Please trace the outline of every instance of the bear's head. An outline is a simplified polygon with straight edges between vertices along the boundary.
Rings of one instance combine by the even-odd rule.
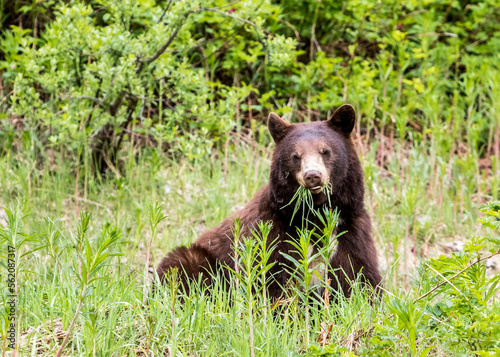
[[[362,204],[364,194],[362,170],[350,136],[355,124],[355,111],[351,105],[343,105],[326,121],[306,123],[290,124],[274,113],[269,114],[268,125],[271,135],[276,143],[271,170],[270,184],[272,193],[278,205],[287,205],[299,187],[303,186],[313,194],[314,204],[319,205],[331,202],[342,209],[350,205],[352,200],[360,200]],[[330,183],[332,192],[330,198],[325,195],[325,187]]]

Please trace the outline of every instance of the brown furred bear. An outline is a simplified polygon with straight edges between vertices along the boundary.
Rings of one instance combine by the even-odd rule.
[[[289,124],[273,113],[269,114],[268,127],[276,145],[273,155],[269,184],[263,187],[247,205],[232,216],[227,218],[218,226],[201,235],[190,247],[177,247],[162,260],[157,269],[160,281],[164,282],[170,269],[177,268],[185,288],[187,279],[198,279],[201,273],[203,282],[210,285],[213,273],[222,271],[230,279],[231,275],[223,266],[228,266],[234,269],[233,230],[234,219],[240,216],[242,225],[242,236],[253,240],[251,232],[259,221],[272,221],[272,229],[268,237],[268,243],[275,242],[275,247],[268,262],[276,262],[270,272],[273,282],[268,285],[269,297],[279,298],[290,278],[290,261],[284,257],[283,253],[293,256],[298,255],[289,241],[298,239],[297,227],[301,227],[303,214],[312,218],[312,222],[322,228],[320,222],[307,212],[297,212],[291,222],[294,205],[287,205],[301,185],[312,192],[315,210],[330,204],[341,211],[337,232],[347,231],[338,238],[338,245],[330,260],[331,287],[349,297],[351,288],[350,280],[356,279],[361,272],[361,280],[375,288],[382,282],[378,267],[376,250],[371,233],[372,229],[370,218],[364,207],[364,185],[362,168],[350,136],[355,124],[355,111],[351,105],[342,105],[329,120],[320,122]],[[331,195],[327,198],[325,186],[331,184]]]

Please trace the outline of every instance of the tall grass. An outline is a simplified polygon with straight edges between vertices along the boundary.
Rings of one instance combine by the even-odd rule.
[[[172,161],[152,150],[139,154],[136,164],[125,166],[123,176],[108,175],[75,179],[73,164],[62,160],[56,170],[38,169],[35,161],[12,152],[0,159],[0,199],[3,206],[14,207],[0,221],[8,237],[20,234],[18,284],[19,349],[21,355],[41,354],[54,356],[60,349],[62,355],[86,356],[93,355],[217,355],[271,355],[338,353],[369,351],[377,334],[374,326],[393,326],[403,338],[388,350],[463,355],[470,353],[459,346],[452,346],[443,338],[433,338],[425,328],[430,315],[411,315],[416,327],[415,333],[394,322],[390,325],[387,320],[392,308],[401,310],[420,294],[416,266],[422,261],[441,252],[443,243],[472,237],[480,231],[476,218],[479,204],[492,198],[500,176],[497,165],[485,172],[473,155],[459,156],[444,152],[427,155],[432,143],[410,146],[399,143],[390,149],[397,160],[386,160],[384,169],[377,166],[377,141],[360,147],[367,188],[367,206],[373,217],[374,235],[380,255],[386,296],[395,296],[390,306],[375,304],[359,282],[353,282],[353,298],[326,305],[324,300],[314,306],[306,303],[307,284],[301,288],[300,284],[281,300],[271,304],[263,291],[245,290],[247,295],[236,298],[227,295],[222,284],[207,291],[201,286],[193,286],[196,293],[178,300],[181,292],[174,284],[161,289],[159,296],[143,304],[146,290],[154,277],[152,269],[165,253],[177,245],[191,242],[204,230],[217,224],[245,203],[267,181],[270,158],[267,148],[235,141],[226,161],[215,158],[200,162]],[[239,272],[240,290],[264,279],[265,273],[248,271],[252,256],[263,252],[256,242],[235,257],[242,262]],[[110,235],[124,236],[115,249],[105,250],[103,245]],[[106,251],[120,256],[109,256],[100,266],[98,253]],[[256,231],[253,242],[264,236],[266,231],[264,225]],[[92,212],[92,219],[82,226],[84,211]],[[6,288],[6,269],[2,269],[1,289]],[[5,239],[0,247],[2,255],[6,254],[7,245]],[[99,268],[91,275],[92,267]],[[151,255],[147,258],[150,243]]]

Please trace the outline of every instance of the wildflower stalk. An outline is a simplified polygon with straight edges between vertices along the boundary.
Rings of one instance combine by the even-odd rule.
[[[156,238],[158,224],[167,217],[162,212],[164,205],[160,205],[157,201],[154,206],[150,205],[148,207],[149,214],[148,215],[151,231],[152,234],[147,246],[146,258],[144,274],[143,300],[144,306],[147,300],[148,278],[148,272],[150,261],[152,241]]]
[[[77,282],[80,286],[80,293],[78,305],[65,337],[59,349],[56,354],[56,357],[60,357],[71,335],[71,334],[89,291],[95,281],[99,279],[98,273],[107,263],[112,258],[123,254],[111,251],[113,246],[118,244],[123,234],[116,228],[106,224],[103,229],[102,236],[97,241],[97,248],[92,248],[91,243],[87,236],[90,215],[86,212],[81,212],[78,224],[77,232],[81,232],[81,236],[77,236],[77,241],[81,239],[81,245],[76,244],[79,242],[74,242],[77,250],[77,258],[73,260],[73,271]]]

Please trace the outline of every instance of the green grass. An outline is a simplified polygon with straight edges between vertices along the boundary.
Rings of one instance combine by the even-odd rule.
[[[302,215],[301,219],[304,224],[307,220],[309,218],[304,215],[304,212],[307,212],[306,208],[314,213],[314,207],[313,197],[311,191],[300,185],[299,187],[290,201],[290,202],[283,206],[282,208],[286,207],[293,204],[294,209],[290,221],[291,225],[297,212],[302,208],[303,215]],[[322,192],[326,194],[329,199],[332,191],[332,187],[330,183],[328,183],[322,188]],[[329,207],[331,206],[331,202],[329,202]],[[300,227],[304,229],[304,226]]]
[[[268,179],[270,161],[269,148],[234,142],[227,159],[215,157],[192,163],[167,159],[153,151],[145,151],[135,162],[124,157],[124,175],[119,177],[112,173],[105,177],[94,177],[66,161],[57,162],[57,166],[40,168],[21,153],[10,153],[0,159],[0,202],[14,213],[10,219],[4,215],[0,222],[6,229],[8,221],[18,223],[17,233],[10,229],[5,230],[18,247],[18,338],[22,355],[56,355],[74,318],[74,324],[62,354],[74,356],[174,355],[183,356],[250,355],[249,318],[253,321],[252,336],[255,355],[272,356],[338,354],[352,352],[356,354],[425,355],[428,346],[430,355],[475,355],[465,342],[452,343],[442,330],[446,325],[432,327],[437,315],[427,312],[428,308],[436,309],[441,295],[433,295],[431,300],[413,302],[441,281],[442,277],[414,268],[421,262],[431,265],[427,259],[443,251],[442,243],[459,239],[469,239],[482,231],[476,221],[479,205],[491,199],[500,175],[497,164],[487,173],[481,170],[474,156],[427,154],[428,146],[394,146],[383,170],[377,164],[377,141],[361,148],[367,191],[366,204],[373,218],[373,231],[379,253],[386,294],[383,302],[372,304],[368,293],[355,284],[353,298],[326,307],[311,305],[306,318],[300,287],[290,290],[289,296],[275,307],[260,293],[236,296],[231,303],[222,290],[215,286],[209,299],[206,291],[178,300],[179,289],[175,284],[159,291],[160,295],[144,306],[144,284],[149,285],[153,275],[144,276],[148,243],[152,240],[151,261],[155,266],[169,250],[181,244],[189,244],[205,230],[217,224],[247,202]],[[486,300],[486,311],[499,311],[494,295]],[[94,281],[78,279],[85,265]],[[3,266],[0,286],[6,292],[7,273]],[[0,247],[2,256],[7,256],[6,241]],[[92,213],[87,228],[84,210]],[[456,285],[461,295],[467,291],[466,286]],[[102,256],[105,264],[92,266]],[[248,315],[249,297],[254,311]],[[109,239],[109,249],[102,250],[103,244]],[[6,306],[6,295],[2,295],[2,306]]]

